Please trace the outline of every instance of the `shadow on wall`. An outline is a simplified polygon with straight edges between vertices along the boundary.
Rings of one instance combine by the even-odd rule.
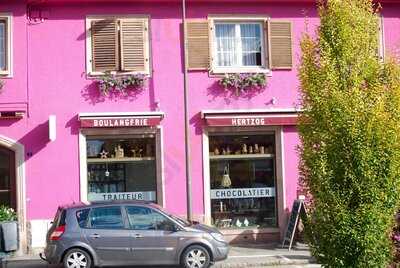
[[[215,80],[207,89],[207,95],[212,97],[209,101],[210,102],[217,100],[222,98],[225,102],[228,105],[232,103],[232,100],[246,99],[249,100],[254,97],[264,92],[268,86],[268,83],[265,87],[261,88],[254,88],[247,90],[239,91],[237,95],[237,93],[235,89],[226,89],[222,87],[219,83],[219,80]]]
[[[203,131],[203,121],[201,117],[201,113],[198,113],[191,117],[189,121],[190,125],[194,126],[195,128],[195,134],[198,135],[202,135]]]
[[[30,131],[20,139],[17,141],[25,146],[26,160],[27,158],[27,160],[43,149],[49,142],[49,124],[47,120],[46,122],[38,125]]]
[[[78,135],[80,127],[79,121],[79,117],[80,116],[76,115],[73,117],[66,123],[65,128],[69,128],[70,130],[70,134],[74,135]]]
[[[15,123],[16,123],[21,119],[2,119],[4,120],[0,120],[0,127],[8,127],[14,124]]]
[[[81,91],[81,95],[85,101],[93,105],[107,101],[114,101],[116,102],[122,99],[124,100],[133,101],[137,99],[144,91],[149,90],[149,80],[144,87],[140,89],[130,90],[126,92],[122,92],[117,90],[113,90],[106,94],[102,93],[98,88],[98,85],[96,81],[93,82],[84,87]]]

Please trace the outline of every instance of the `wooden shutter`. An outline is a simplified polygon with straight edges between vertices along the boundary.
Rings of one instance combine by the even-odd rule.
[[[291,22],[285,21],[278,21],[270,20],[268,25],[269,39],[270,59],[269,61],[272,69],[291,69],[293,64],[292,61],[293,56],[292,53],[292,27]]]
[[[209,68],[210,53],[209,42],[209,25],[208,20],[189,20],[186,22],[186,26],[188,57],[188,70],[203,70]]]
[[[121,58],[122,70],[125,71],[141,72],[148,73],[149,71],[149,56],[148,47],[149,49],[148,19],[140,18],[131,18],[127,19],[120,19],[121,31]]]
[[[118,36],[118,24],[116,20],[98,20],[96,21],[92,21],[91,25],[92,49],[92,67],[93,71],[98,72],[111,71],[115,71],[119,69]]]

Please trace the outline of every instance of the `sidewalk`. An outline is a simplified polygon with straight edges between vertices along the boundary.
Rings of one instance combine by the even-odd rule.
[[[212,267],[219,268],[238,268],[251,267],[256,268],[272,266],[279,267],[297,268],[300,267],[309,267],[316,268],[320,266],[313,264],[314,261],[305,245],[300,244],[292,248],[289,252],[288,249],[283,249],[277,244],[254,244],[252,245],[235,245],[231,247],[230,253],[228,259],[222,262],[217,263]],[[8,258],[0,268],[45,268],[50,267],[55,268],[59,268],[62,266],[54,265],[48,265],[37,256],[21,256],[23,257]]]
[[[250,245],[246,245],[235,245],[231,247],[230,253],[228,259],[222,262],[217,263],[212,267],[219,268],[230,268],[253,267],[261,267],[285,265],[285,266],[296,265],[304,265],[316,262],[311,256],[307,246],[303,244],[299,244],[293,247],[290,251],[286,248],[282,249],[280,245],[276,244],[256,244]]]

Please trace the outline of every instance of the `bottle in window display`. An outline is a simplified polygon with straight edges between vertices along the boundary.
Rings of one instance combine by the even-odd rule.
[[[260,154],[265,154],[265,147],[264,146],[260,146]]]
[[[259,145],[258,144],[254,144],[254,153],[259,153]]]
[[[115,149],[114,147],[115,157],[118,158],[124,158],[124,150],[121,146],[120,143]]]
[[[242,146],[242,154],[247,154],[248,153],[247,146],[248,145],[244,144]]]

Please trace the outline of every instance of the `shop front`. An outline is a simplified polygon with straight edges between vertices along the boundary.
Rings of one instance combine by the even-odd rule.
[[[230,240],[249,240],[278,239],[285,226],[285,214],[284,210],[285,198],[284,194],[283,155],[284,146],[283,135],[283,126],[296,124],[297,113],[285,112],[213,111],[203,111],[202,115],[206,124],[204,129],[203,142],[205,185],[205,209],[206,221],[220,229]]]
[[[164,197],[161,150],[162,150],[161,135],[162,130],[160,124],[164,114],[157,112],[149,113],[89,114],[80,114],[80,142],[81,201],[87,202],[98,201],[133,200],[141,200],[154,202],[163,205]]]

